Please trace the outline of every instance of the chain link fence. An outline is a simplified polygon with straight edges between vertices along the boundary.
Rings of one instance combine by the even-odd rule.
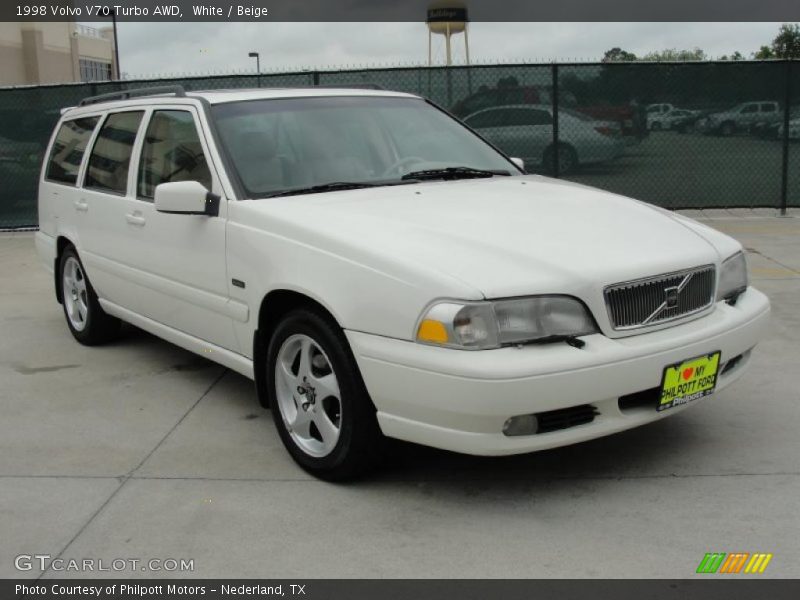
[[[37,181],[44,150],[61,108],[75,105],[86,96],[134,88],[180,83],[188,90],[265,87],[373,85],[426,96],[460,118],[509,155],[525,159],[527,171],[573,180],[669,208],[800,207],[800,64],[791,61],[745,62],[544,64],[375,69],[222,76],[57,85],[0,89],[0,228],[35,227]]]

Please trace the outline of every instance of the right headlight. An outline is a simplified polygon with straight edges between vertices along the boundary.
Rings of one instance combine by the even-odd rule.
[[[490,349],[507,345],[546,341],[552,339],[584,335],[597,332],[597,328],[591,315],[580,301],[572,297],[554,295],[529,297],[495,301],[465,303],[449,301],[438,303],[429,308],[419,321],[416,333],[416,341],[423,343],[463,349]]]
[[[734,303],[737,297],[748,288],[748,273],[746,259],[743,252],[738,252],[723,262],[720,271],[716,299],[717,301],[724,300]]]

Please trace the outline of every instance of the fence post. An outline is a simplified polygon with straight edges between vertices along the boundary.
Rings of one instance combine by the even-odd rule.
[[[785,216],[787,211],[788,199],[788,179],[789,157],[789,129],[791,100],[792,102],[791,86],[792,82],[791,78],[792,60],[787,60],[785,64],[785,79],[784,102],[783,126],[782,147],[782,168],[781,195],[779,208],[781,216]]]
[[[559,153],[559,104],[558,100],[559,95],[558,90],[558,63],[552,63],[551,101],[553,121],[552,133],[553,177],[558,178],[560,174],[559,169],[560,158]]]

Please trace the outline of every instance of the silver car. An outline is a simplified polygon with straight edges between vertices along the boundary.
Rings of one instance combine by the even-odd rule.
[[[512,105],[485,109],[475,112],[464,119],[468,125],[509,155],[525,158],[526,166],[541,166],[548,172],[553,170],[555,154],[553,140],[553,109],[546,105]],[[625,148],[619,123],[595,120],[589,116],[574,110],[561,108],[559,112],[559,172],[565,175],[579,166],[610,161],[620,156]]]

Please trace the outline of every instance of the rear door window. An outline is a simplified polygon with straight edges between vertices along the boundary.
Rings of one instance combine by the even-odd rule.
[[[143,114],[143,111],[111,113],[101,127],[90,156],[85,180],[84,187],[121,194],[126,194],[129,168],[132,150]]]
[[[46,172],[46,179],[56,182],[76,186],[78,172],[89,140],[97,124],[99,117],[93,116],[63,122],[56,136],[51,150]]]

